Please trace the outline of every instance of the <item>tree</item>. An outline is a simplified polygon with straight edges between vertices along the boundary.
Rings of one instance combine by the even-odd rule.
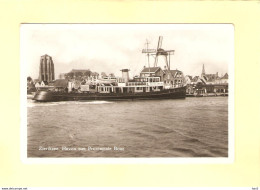
[[[77,77],[81,77],[83,75],[82,72],[75,72],[75,76]]]
[[[115,77],[114,73],[110,73],[109,76],[111,77]]]
[[[27,90],[34,90],[35,88],[35,84],[34,86],[33,81],[31,77],[29,75],[27,78]]]
[[[33,82],[32,81],[32,79],[29,75],[27,78],[27,83]]]
[[[101,72],[101,76],[102,78],[107,77],[106,73],[105,72]]]
[[[99,73],[95,72],[93,72],[92,71],[91,76],[99,76]]]
[[[70,72],[66,74],[65,73],[65,78],[68,79],[70,79],[74,77],[74,73]]]
[[[88,68],[88,70],[84,72],[84,76],[89,77],[90,77],[92,73]]]
[[[99,78],[99,73],[95,72],[93,72],[92,71],[91,76],[95,78]]]

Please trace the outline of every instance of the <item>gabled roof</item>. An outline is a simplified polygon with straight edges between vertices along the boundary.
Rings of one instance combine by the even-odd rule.
[[[56,87],[61,87],[66,88],[68,85],[68,80],[64,79],[58,79],[54,81],[53,85]]]
[[[158,71],[158,70],[162,68],[159,67],[147,67],[143,68],[144,69],[140,72],[143,73],[154,73]]]
[[[216,74],[205,74],[205,75],[209,80],[210,78],[217,79],[218,77],[218,75]]]
[[[226,72],[225,75],[220,79],[228,79],[228,74]]]
[[[170,72],[174,78],[176,74],[179,73],[183,73],[181,71],[177,70],[170,70]],[[169,72],[169,70],[164,70],[165,73]]]
[[[209,82],[214,82],[216,80],[212,78],[210,78],[206,81]]]
[[[188,75],[185,76],[187,77],[191,80],[190,81],[192,80],[192,76]]]
[[[199,78],[199,76],[197,76],[193,77],[194,78],[190,81],[194,82],[198,82],[197,81]]]
[[[205,76],[202,76],[202,78],[206,81],[209,79]]]
[[[47,81],[43,81],[40,83],[45,83],[43,84],[48,85],[48,82]]]
[[[201,81],[205,84],[206,84],[206,80],[204,78],[200,78]]]

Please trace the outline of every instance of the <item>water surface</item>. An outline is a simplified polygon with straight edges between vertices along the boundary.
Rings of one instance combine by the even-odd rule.
[[[189,98],[177,100],[114,101],[110,102],[106,101],[78,102],[61,102],[39,103],[27,98],[28,125],[27,132],[27,149],[28,157],[228,157],[228,97],[203,97],[201,98]]]

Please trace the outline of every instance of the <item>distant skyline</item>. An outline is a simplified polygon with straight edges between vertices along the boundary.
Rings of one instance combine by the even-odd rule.
[[[34,79],[38,78],[39,72],[40,56],[47,54],[52,57],[55,69],[55,78],[57,79],[60,73],[66,73],[74,69],[89,69],[98,73],[105,72],[106,74],[113,73],[117,76],[121,76],[120,69],[130,69],[130,77],[138,75],[144,66],[148,66],[147,61],[147,57],[141,50],[146,48],[146,40],[149,40],[149,49],[156,49],[159,36],[163,36],[162,48],[166,50],[175,50],[175,54],[171,56],[171,69],[177,69],[183,71],[185,75],[190,75],[195,76],[201,74],[203,63],[207,74],[218,72],[220,76],[228,72],[228,65],[233,62],[234,44],[234,30],[232,24],[21,24],[21,62],[23,66],[26,66],[27,76],[30,76]],[[162,57],[159,61],[159,66],[164,67]],[[150,56],[150,65],[153,66],[154,59]]]

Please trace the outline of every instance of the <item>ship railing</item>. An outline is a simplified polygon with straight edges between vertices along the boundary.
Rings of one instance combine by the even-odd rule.
[[[151,86],[164,86],[164,83],[162,82],[148,82],[148,84],[146,85]]]
[[[147,85],[147,82],[128,82],[127,81],[126,86],[142,86]]]

